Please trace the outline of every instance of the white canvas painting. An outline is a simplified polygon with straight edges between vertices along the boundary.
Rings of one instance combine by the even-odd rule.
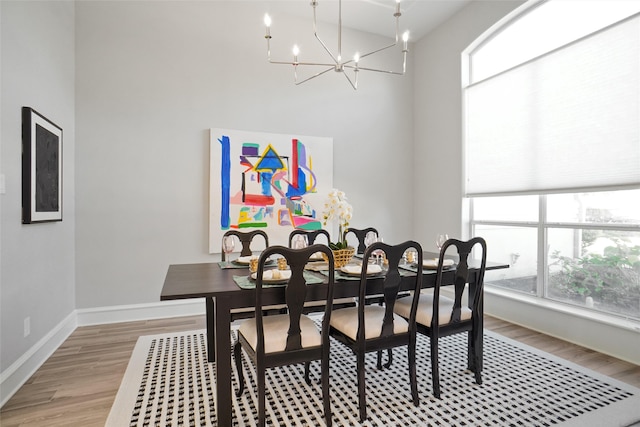
[[[322,213],[324,202],[333,185],[333,139],[329,137],[316,137],[291,134],[279,134],[212,128],[210,132],[210,235],[209,245],[210,253],[220,253],[222,236],[229,228],[244,231],[262,229],[268,234],[270,245],[288,245],[288,235],[294,228],[311,230],[323,228]]]

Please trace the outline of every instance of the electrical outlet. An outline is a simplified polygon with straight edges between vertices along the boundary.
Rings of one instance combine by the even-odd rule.
[[[30,317],[26,317],[24,320],[24,337],[26,337],[30,335]]]

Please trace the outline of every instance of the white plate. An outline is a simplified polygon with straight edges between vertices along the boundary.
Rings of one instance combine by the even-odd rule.
[[[309,261],[324,261],[324,259],[322,255],[324,253],[320,252],[316,252],[309,257]]]
[[[348,275],[360,276],[362,269],[362,265],[347,265],[340,268],[340,271]],[[373,275],[382,273],[382,269],[379,265],[373,264],[367,264],[367,270],[366,275]]]
[[[259,259],[259,255],[252,255],[250,256],[241,256],[231,262],[233,262],[242,265],[249,265],[252,258]],[[266,263],[266,264],[270,264],[274,261],[272,259],[268,259]]]
[[[285,283],[290,279],[291,275],[291,270],[284,270],[272,269],[270,270],[265,270],[263,273],[263,283]],[[252,279],[256,280],[257,276],[257,272],[251,274]]]
[[[427,269],[437,269],[438,265],[438,259],[425,259],[427,260],[423,260],[423,267]],[[444,259],[443,262],[443,267],[446,268],[451,267],[455,264],[453,260],[451,259]]]

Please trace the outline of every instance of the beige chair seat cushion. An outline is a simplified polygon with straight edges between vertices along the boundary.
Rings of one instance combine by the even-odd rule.
[[[421,293],[419,300],[416,317],[416,323],[430,327],[433,314],[433,293]],[[447,325],[450,321],[451,315],[453,308],[454,300],[440,295],[439,306],[439,311],[438,316],[440,325]],[[413,296],[407,296],[397,300],[394,308],[394,312],[405,318],[409,317]],[[465,306],[461,306],[461,320],[466,320],[471,319],[472,315],[471,309]]]
[[[330,325],[337,330],[356,341],[358,326],[358,307],[350,307],[333,311],[331,315]],[[380,337],[382,330],[385,308],[377,305],[369,305],[364,307],[365,323],[365,339],[370,339]],[[394,314],[394,334],[406,333],[408,330],[408,322],[403,318]]]
[[[288,329],[289,329],[289,314],[265,316],[263,316],[263,324],[265,340],[265,353],[272,353],[284,351],[286,346]],[[321,335],[316,325],[313,320],[303,314],[300,319],[302,346],[306,348],[321,345]],[[239,331],[255,351],[257,344],[257,332],[256,319],[253,318],[242,321],[240,325]]]

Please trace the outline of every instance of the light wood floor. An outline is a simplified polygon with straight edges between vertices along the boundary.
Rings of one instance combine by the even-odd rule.
[[[49,427],[64,426],[103,426],[108,415],[138,336],[206,328],[204,316],[134,322],[78,328],[11,399],[7,402],[0,412],[0,425],[4,427],[25,426],[45,426]],[[632,385],[640,388],[640,367],[491,317],[486,317],[485,324],[486,328]]]

